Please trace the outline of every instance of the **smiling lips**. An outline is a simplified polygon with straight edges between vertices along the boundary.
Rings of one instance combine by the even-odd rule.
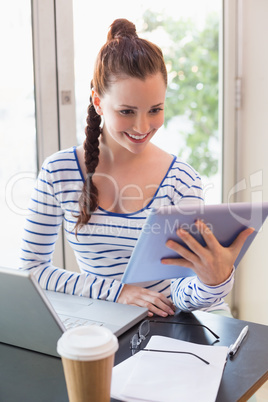
[[[126,132],[124,132],[128,137],[131,141],[136,142],[144,142],[147,137],[150,133],[150,132],[147,133],[143,135],[136,135],[130,134]]]

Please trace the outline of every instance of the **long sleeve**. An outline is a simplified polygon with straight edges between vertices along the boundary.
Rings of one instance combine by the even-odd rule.
[[[184,311],[191,311],[199,309],[211,310],[222,309],[226,309],[225,303],[223,299],[231,290],[233,286],[234,280],[234,268],[232,272],[227,280],[223,283],[216,286],[208,286],[201,282],[197,276],[195,276],[184,278],[179,278],[173,281],[171,285],[171,291],[172,299],[175,305]]]
[[[49,159],[45,161],[38,177],[30,202],[28,215],[26,219],[23,236],[21,253],[22,269],[31,270],[34,274],[42,288],[50,290],[57,291],[89,297],[116,301],[119,295],[122,285],[119,281],[113,279],[98,277],[86,272],[81,273],[68,271],[54,266],[52,258],[56,242],[63,223],[64,215],[64,211],[55,191],[55,186],[59,181],[67,183],[70,177],[70,170],[65,169],[65,177],[61,169],[57,167],[64,159],[64,163],[68,165],[68,161],[63,154],[57,155],[58,160],[53,159],[53,163]],[[79,189],[74,189],[73,184],[74,178],[70,181],[71,189],[65,191],[79,192]],[[78,173],[72,169],[72,174]]]

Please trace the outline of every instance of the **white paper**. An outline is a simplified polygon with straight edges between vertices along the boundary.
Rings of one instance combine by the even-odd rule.
[[[171,402],[175,401],[186,402],[214,402],[217,395],[227,357],[228,347],[222,346],[215,346],[201,345],[161,336],[153,336],[148,344],[146,348],[166,350],[188,351],[196,354],[210,362],[209,366],[194,356],[185,354],[159,353],[155,352],[141,351],[113,368],[111,395],[116,398],[125,401],[137,401]]]

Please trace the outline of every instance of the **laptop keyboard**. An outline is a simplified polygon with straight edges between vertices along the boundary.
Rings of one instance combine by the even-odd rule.
[[[59,317],[64,325],[66,329],[68,329],[80,326],[87,326],[92,325],[103,326],[103,323],[101,322],[93,321],[79,318],[66,316],[64,315],[59,315]]]

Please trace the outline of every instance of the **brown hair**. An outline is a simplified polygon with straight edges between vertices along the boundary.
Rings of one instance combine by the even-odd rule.
[[[104,95],[109,89],[110,85],[117,79],[121,77],[135,77],[143,80],[149,75],[153,75],[160,71],[166,84],[167,84],[167,73],[161,49],[154,44],[137,36],[135,24],[125,19],[117,19],[112,24],[108,33],[107,41],[100,51],[96,59],[91,87],[97,92],[100,97]],[[99,137],[101,133],[101,118],[97,113],[92,102],[92,98],[90,98],[90,105],[88,106],[87,125],[85,129],[86,138],[84,142],[85,160],[87,175],[79,201],[80,214],[76,224],[76,230],[85,224],[90,220],[91,214],[98,208],[98,191],[92,179],[99,161]]]

